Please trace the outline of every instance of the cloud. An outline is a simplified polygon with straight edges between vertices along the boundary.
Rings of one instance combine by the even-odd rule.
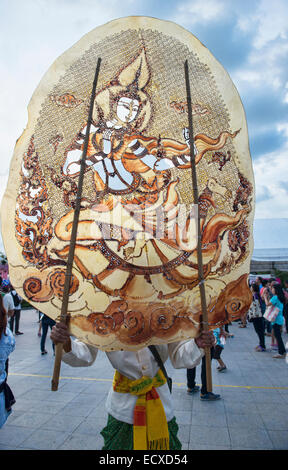
[[[281,90],[287,80],[288,38],[288,2],[285,0],[276,0],[273,2],[266,0],[262,0],[256,3],[256,7],[253,12],[248,15],[244,11],[238,15],[237,22],[237,26],[246,36],[248,33],[251,39],[250,52],[247,58],[246,64],[240,64],[238,69],[234,76],[240,88],[248,90],[260,88],[266,88],[270,86],[275,90]]]
[[[283,133],[286,137],[287,139],[288,137],[288,123],[286,119],[286,122],[279,123],[277,126],[277,128],[278,132],[279,132]]]
[[[247,94],[253,92],[253,90],[270,88],[274,91],[278,92],[284,103],[285,100],[285,95],[283,91],[287,82],[288,42],[280,40],[261,49],[250,48],[250,51],[247,57],[246,63],[242,64],[238,69],[233,72],[233,78],[239,89],[243,93]]]
[[[286,0],[275,0],[272,2],[269,0],[249,0],[251,7],[249,14],[246,9],[247,4],[247,0],[242,3],[242,7],[238,8],[237,24],[239,28],[245,31],[254,29],[257,35],[257,39],[256,43],[261,46],[266,44],[267,41],[273,39],[278,36],[285,36],[285,32],[287,29],[287,15],[288,9]]]
[[[253,164],[254,173],[256,188],[256,205],[255,218],[287,218],[287,199],[288,177],[287,171],[288,163],[288,146],[283,148],[281,152],[278,151],[265,154]]]
[[[273,196],[270,191],[269,188],[263,185],[261,187],[256,190],[256,204],[261,202],[266,201],[272,198],[273,198]]]
[[[226,65],[233,65],[238,58],[238,69],[234,76],[240,87],[245,90],[245,86],[254,87],[271,85],[279,90],[285,77],[287,81],[287,63],[288,45],[287,41],[288,33],[288,0],[276,0],[272,2],[268,0],[243,0],[239,2],[232,2],[228,0],[187,0],[182,2],[175,2],[175,9],[174,14],[175,20],[195,33],[203,43],[214,51],[220,36],[222,53],[220,56],[223,62],[223,54],[228,50],[230,55]]]
[[[267,45],[268,43],[277,39],[287,39],[287,27],[288,5],[286,0],[275,0],[272,2],[269,0],[263,0],[259,3],[259,7],[254,17],[251,18],[251,27],[256,27],[256,33],[254,41],[254,45],[256,49],[261,49]]]
[[[284,190],[284,191],[288,196],[288,182],[287,180],[285,181],[279,181],[279,187]]]
[[[205,7],[203,7],[203,0],[195,0],[193,1],[189,0],[179,3],[177,6],[176,21],[183,24],[187,24],[192,25],[196,23],[200,23],[200,24],[213,22],[215,20],[219,21],[219,20],[225,13],[225,1],[217,0],[205,0]]]
[[[281,128],[288,115],[288,88],[287,75],[288,53],[288,25],[287,21],[288,13],[288,4],[286,0],[277,0],[272,3],[265,0],[260,0],[251,15],[239,14],[237,21],[237,26],[242,33],[249,34],[251,40],[250,49],[245,61],[239,64],[237,68],[233,70],[232,75],[233,80],[237,87],[243,102],[247,117],[252,157],[265,159],[265,155],[275,150],[279,155],[288,148],[288,133],[282,132]]]

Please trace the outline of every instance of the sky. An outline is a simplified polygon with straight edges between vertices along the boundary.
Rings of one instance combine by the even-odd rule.
[[[4,193],[16,139],[21,135],[26,126],[28,117],[27,109],[30,98],[44,75],[54,61],[84,35],[96,27],[114,19],[132,15],[149,16],[178,23],[197,37],[226,69],[239,92],[245,110],[248,127],[250,149],[256,186],[256,205],[255,218],[261,219],[282,218],[288,217],[288,16],[288,0],[208,0],[94,0],[0,0],[0,136],[1,142],[0,165],[0,201]]]

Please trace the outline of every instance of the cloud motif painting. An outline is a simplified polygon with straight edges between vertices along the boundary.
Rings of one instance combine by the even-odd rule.
[[[113,21],[92,31],[55,61],[41,81],[30,102],[28,125],[16,145],[8,183],[1,210],[3,236],[12,282],[19,293],[38,309],[55,319],[59,318],[69,249],[81,159],[86,131],[89,101],[96,62],[101,57],[101,65],[89,137],[82,197],[68,307],[71,334],[104,350],[137,349],[149,344],[160,344],[197,336],[201,321],[201,311],[198,281],[196,216],[199,212],[201,220],[202,249],[209,324],[212,328],[243,315],[252,301],[247,279],[253,246],[252,229],[254,210],[254,184],[245,116],[239,96],[228,74],[205,47],[189,32],[173,23],[145,17],[129,17]],[[190,152],[184,70],[185,59],[189,62],[194,129],[194,148],[199,191],[199,207],[193,206]]]

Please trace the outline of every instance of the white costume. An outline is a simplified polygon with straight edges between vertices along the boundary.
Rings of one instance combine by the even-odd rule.
[[[132,380],[140,379],[144,375],[150,377],[154,377],[159,369],[159,367],[150,350],[146,347],[136,352],[130,351],[120,351],[106,352],[108,358],[114,369],[118,370],[121,374]],[[164,364],[169,357],[174,368],[193,368],[199,364],[204,354],[204,350],[198,348],[194,340],[192,340],[178,342],[157,346],[158,351]],[[116,392],[111,388],[108,395],[106,403],[106,409],[108,413],[118,420],[126,423],[133,424],[133,412],[137,399],[137,397],[128,393],[120,393]],[[71,339],[72,352],[62,354],[62,360],[66,363],[75,367],[83,367],[92,365],[96,358],[98,349],[79,341]],[[172,399],[167,383],[157,388],[158,393],[165,411],[167,422],[169,422],[174,416],[173,404]]]

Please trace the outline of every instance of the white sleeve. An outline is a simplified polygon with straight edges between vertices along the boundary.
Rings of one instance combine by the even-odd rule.
[[[71,337],[71,351],[68,353],[63,352],[62,361],[73,367],[84,367],[91,366],[94,362],[96,358],[98,351],[97,347],[90,346],[76,339],[74,341]]]
[[[169,357],[174,368],[178,369],[179,368],[189,368],[187,369],[193,368],[199,364],[201,360],[204,355],[204,350],[198,347],[193,339],[189,340],[173,343],[168,344]]]
[[[11,295],[5,295],[3,298],[3,306],[7,314],[8,314],[9,311],[13,311],[14,309],[14,303],[13,305]]]
[[[175,167],[173,161],[167,158],[163,158],[155,162],[154,168],[155,170],[162,171]],[[142,160],[144,160],[143,158]]]

